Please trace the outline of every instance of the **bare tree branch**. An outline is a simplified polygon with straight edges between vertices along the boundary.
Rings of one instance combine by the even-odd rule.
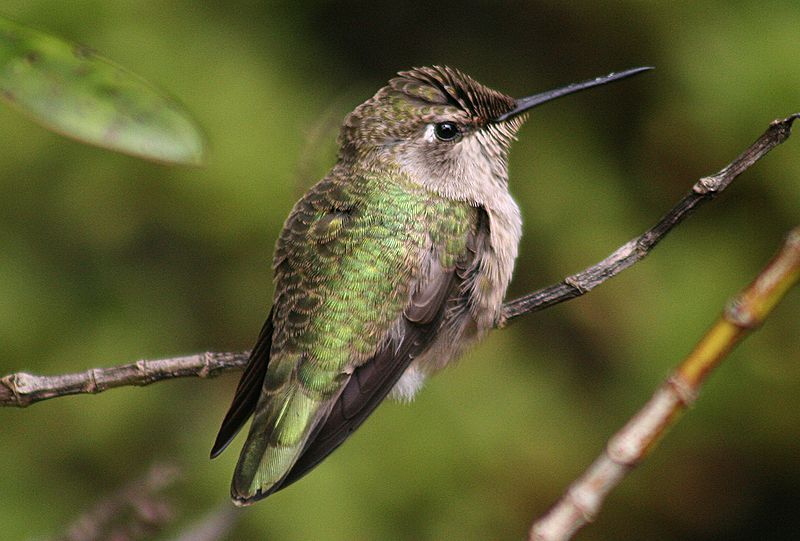
[[[153,539],[168,529],[173,529],[179,518],[170,489],[178,482],[183,480],[184,475],[178,467],[170,463],[158,463],[151,466],[145,474],[126,485],[100,499],[89,509],[65,527],[63,532],[51,538],[50,541],[133,541],[141,539]],[[231,531],[242,515],[239,510],[226,501],[195,521],[182,528],[170,541],[215,541],[229,538]]]
[[[565,279],[561,283],[539,290],[507,303],[503,307],[504,320],[500,322],[501,326],[522,315],[543,309],[548,307],[582,295],[641,260],[676,226],[680,223],[702,204],[713,199],[733,182],[736,177],[758,161],[771,150],[785,141],[790,136],[792,123],[800,117],[800,113],[796,113],[786,118],[773,121],[765,132],[749,147],[733,161],[714,175],[702,178],[694,185],[689,193],[651,228],[622,246],[601,262]]]
[[[658,441],[684,410],[696,400],[702,385],[711,371],[717,367],[738,342],[759,326],[791,287],[795,285],[800,277],[800,226],[789,233],[781,250],[742,293],[730,301],[724,312],[675,371],[666,380],[647,403],[609,442],[604,452],[566,492],[555,506],[531,527],[529,541],[566,541],[597,515],[608,493],[637,465],[654,449]]]
[[[644,258],[661,239],[700,205],[714,198],[738,176],[790,136],[792,124],[800,115],[796,113],[786,118],[773,121],[764,133],[738,157],[716,174],[700,179],[684,197],[652,228],[619,248],[601,262],[565,279],[559,283],[539,290],[507,303],[503,306],[503,315],[497,326],[502,327],[522,315],[540,310],[567,300],[580,296]],[[24,407],[46,399],[73,394],[95,394],[110,388],[129,385],[147,385],[158,381],[180,377],[213,377],[227,371],[240,370],[246,363],[249,352],[210,352],[189,356],[157,360],[145,360],[130,364],[107,368],[95,368],[82,373],[53,376],[41,376],[20,372],[0,378],[0,406]]]
[[[158,464],[152,466],[146,475],[115,493],[100,500],[93,508],[82,515],[66,528],[65,532],[52,541],[87,541],[151,539],[176,518],[173,506],[163,492],[176,482],[181,476],[179,469],[171,464]]]
[[[107,368],[94,368],[84,372],[52,376],[41,376],[20,372],[0,378],[0,406],[10,406],[23,407],[46,399],[75,394],[96,394],[111,388],[134,385],[142,386],[167,379],[190,376],[204,378],[215,377],[222,373],[244,368],[250,352],[209,352],[188,356],[158,360],[141,360],[134,363]]]

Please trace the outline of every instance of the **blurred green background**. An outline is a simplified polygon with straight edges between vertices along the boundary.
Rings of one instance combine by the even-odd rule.
[[[635,65],[655,65],[653,73],[568,98],[535,110],[511,154],[511,184],[526,223],[511,296],[553,283],[600,259],[656,221],[698,177],[715,172],[745,148],[773,119],[800,110],[800,5],[796,2],[439,2],[426,7],[410,2],[204,2],[5,0],[5,15],[93,48],[178,96],[206,129],[212,151],[205,168],[170,168],[78,144],[46,131],[5,106],[0,113],[0,372],[59,373],[202,351],[249,349],[271,304],[270,259],[274,240],[295,198],[332,165],[339,120],[401,69],[435,63],[456,66],[487,84],[517,97]],[[430,383],[412,405],[385,403],[353,438],[303,481],[245,511],[227,539],[333,540],[518,539],[601,450],[609,436],[640,406],[712,321],[728,298],[748,282],[800,218],[800,141],[791,139],[670,236],[646,261],[581,299],[533,315],[490,338]],[[712,378],[697,405],[654,454],[612,494],[598,520],[579,539],[787,539],[800,530],[800,294],[796,290]],[[218,379],[177,381],[0,410],[0,521],[3,540],[54,535],[101,498],[143,474],[154,461],[174,461],[186,475],[171,493],[179,515],[161,537],[173,536],[210,511],[227,506],[228,485],[240,442],[213,463],[207,455],[238,378],[232,374]]]

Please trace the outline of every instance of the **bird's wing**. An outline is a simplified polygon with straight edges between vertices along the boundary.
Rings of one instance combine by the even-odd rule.
[[[259,398],[268,366],[273,332],[273,310],[271,310],[268,317],[263,326],[255,346],[251,352],[245,369],[236,389],[232,403],[223,421],[214,444],[210,453],[212,459],[217,457],[230,443],[253,413]]]
[[[314,434],[308,439],[301,455],[279,487],[284,488],[310,471],[348,438],[366,419],[390,392],[412,361],[427,349],[435,338],[449,301],[458,295],[457,277],[454,269],[444,269],[439,265],[434,265],[421,288],[413,295],[409,304],[398,319],[392,334],[382,347],[366,362],[355,369],[324,421],[319,423]]]
[[[460,312],[469,310],[469,293],[479,265],[478,254],[488,246],[489,220],[484,210],[477,207],[472,228],[467,233],[464,252],[454,261],[454,268],[445,268],[435,259],[429,260],[424,275],[397,323],[397,328],[385,345],[368,361],[355,369],[324,422],[319,424],[314,434],[309,438],[301,455],[279,487],[284,488],[310,471],[350,436],[368,417],[392,389],[410,363],[430,346],[444,318],[458,319]]]
[[[413,358],[429,347],[450,298],[460,295],[456,262],[468,251],[467,238],[476,228],[478,209],[444,200],[431,202],[427,194],[409,192],[408,187],[364,178],[346,184],[321,181],[294,208],[277,243],[275,258],[276,282],[269,364],[262,358],[250,373],[254,379],[263,372],[263,381],[250,430],[234,475],[231,494],[236,502],[245,505],[272,493],[309,470],[346,439],[389,392]],[[238,424],[252,407],[252,383],[243,384],[239,408],[232,417]],[[230,439],[227,431],[221,440]]]

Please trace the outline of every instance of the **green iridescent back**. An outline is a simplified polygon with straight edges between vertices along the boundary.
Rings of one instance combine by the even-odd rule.
[[[436,196],[409,182],[375,175],[363,175],[345,182],[330,178],[323,180],[296,204],[277,243],[274,259],[276,279],[273,358],[287,354],[307,353],[316,370],[306,377],[300,366],[299,379],[311,390],[323,393],[330,383],[320,376],[320,369],[337,375],[348,365],[357,365],[374,353],[388,329],[408,302],[410,287],[417,275],[423,251],[430,242],[437,247],[442,267],[451,268],[464,252],[467,233],[475,222],[475,209],[464,203],[456,202]]]
[[[452,201],[431,193],[402,176],[336,170],[316,185],[294,206],[276,246],[274,261],[276,284],[273,318],[274,327],[269,365],[251,430],[234,481],[234,491],[248,496],[281,480],[302,451],[303,446],[314,426],[326,417],[354,368],[369,360],[386,342],[391,328],[402,315],[420,275],[424,258],[433,250],[442,268],[453,268],[466,251],[467,235],[476,227],[478,210],[462,202]]]

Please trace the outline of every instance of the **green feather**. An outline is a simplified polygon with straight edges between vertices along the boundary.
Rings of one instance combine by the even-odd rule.
[[[465,203],[448,200],[427,191],[401,176],[357,174],[338,168],[301,198],[288,218],[276,246],[274,264],[276,278],[274,329],[270,363],[250,432],[235,473],[232,494],[241,504],[279,483],[295,463],[315,426],[324,420],[355,367],[369,360],[384,342],[389,331],[406,306],[423,258],[434,243],[442,266],[450,269],[465,251],[466,236],[476,219],[476,210]]]

